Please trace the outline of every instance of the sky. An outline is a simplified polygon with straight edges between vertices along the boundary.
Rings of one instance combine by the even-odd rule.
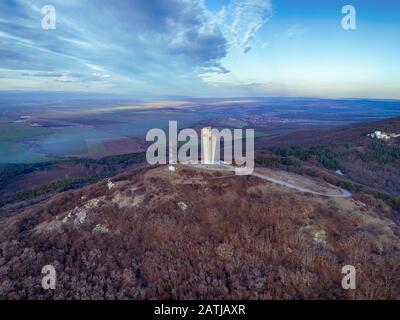
[[[295,0],[70,0],[0,0],[0,91],[18,90],[33,91],[91,92],[135,95],[212,97],[257,96],[291,96],[337,98],[367,98],[400,99],[400,1],[394,0]],[[350,4],[356,9],[356,30],[345,30],[342,26],[342,7]],[[43,30],[42,19],[46,16],[41,12],[44,5],[52,5],[56,11],[56,29]]]

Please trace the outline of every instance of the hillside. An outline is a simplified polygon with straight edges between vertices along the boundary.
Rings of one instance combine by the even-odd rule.
[[[257,143],[257,149],[261,158],[271,158],[278,162],[300,166],[317,165],[331,171],[340,170],[346,178],[350,180],[360,188],[390,202],[395,206],[400,204],[400,138],[394,138],[389,141],[384,141],[366,136],[376,131],[391,133],[400,133],[400,118],[391,119],[346,126],[338,129],[324,130],[315,130],[298,132],[262,140]]]
[[[362,191],[372,194],[388,203],[400,212],[400,145],[398,140],[394,140],[388,143],[370,138],[366,135],[377,130],[385,132],[400,132],[400,117],[386,120],[351,125],[335,129],[328,130],[324,129],[301,131],[297,128],[295,133],[282,133],[269,136],[259,136],[256,140],[256,161],[259,166],[280,167],[285,170],[310,175],[316,175],[333,183],[337,183],[353,192]],[[107,157],[99,159],[78,159],[60,160],[35,164],[0,164],[0,208],[7,205],[13,211],[21,207],[19,202],[34,203],[58,192],[79,188],[125,171],[131,168],[145,164],[145,152],[134,153]],[[334,173],[339,169],[345,176],[339,176]]]
[[[283,135],[269,137],[260,141],[259,145],[271,145],[288,144],[310,146],[317,144],[344,144],[349,143],[359,145],[365,145],[369,140],[366,135],[377,130],[385,132],[400,132],[400,117],[392,118],[376,121],[364,122],[356,124],[347,125],[339,128],[327,129],[318,129],[299,131]]]
[[[142,165],[145,160],[145,152],[136,152],[138,153],[127,154],[116,156],[105,157],[97,160],[93,159],[81,159],[61,160],[48,162],[28,164],[0,164],[0,208],[7,205],[12,206],[12,204],[25,201],[24,205],[36,202],[38,197],[47,197],[55,193],[78,188],[98,181],[126,170],[126,169]]]
[[[252,177],[235,177],[222,172],[208,172],[179,166],[177,173],[171,173],[165,166],[132,170],[112,178],[115,187],[108,189],[106,180],[75,190],[60,193],[41,203],[25,208],[18,214],[0,219],[0,299],[208,299],[367,299],[400,298],[400,227],[390,207],[380,200],[365,194],[357,194],[351,198],[339,199],[309,195]],[[57,269],[57,286],[55,291],[44,291],[41,287],[41,268],[50,263]],[[342,266],[351,264],[357,268],[357,290],[346,291],[341,288]]]

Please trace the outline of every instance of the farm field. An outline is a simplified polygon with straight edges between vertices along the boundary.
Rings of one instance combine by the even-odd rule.
[[[145,136],[148,130],[155,128],[166,129],[169,121],[177,121],[179,128],[194,127],[198,129],[210,125],[216,128],[255,128],[255,138],[278,135],[303,129],[336,127],[355,122],[370,121],[387,117],[399,116],[400,112],[396,106],[395,101],[336,100],[303,99],[298,100],[270,98],[256,98],[248,100],[222,99],[199,99],[176,101],[143,102],[133,104],[129,101],[95,101],[91,100],[83,101],[68,100],[64,101],[43,101],[21,102],[13,100],[0,102],[0,163],[34,163],[81,157],[98,159],[106,156],[143,151],[145,144]]]

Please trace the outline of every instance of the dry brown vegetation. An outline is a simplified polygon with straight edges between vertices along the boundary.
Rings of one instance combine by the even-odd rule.
[[[330,199],[303,194],[250,177],[228,177],[216,179],[222,173],[197,171],[181,167],[177,173],[172,174],[163,167],[130,171],[114,178],[115,187],[109,191],[105,181],[81,189],[60,194],[43,203],[23,209],[19,214],[0,220],[0,297],[4,299],[288,299],[371,299],[400,298],[400,246],[399,241],[400,229],[388,206],[370,196],[360,195],[352,199]],[[57,289],[47,292],[41,288],[41,268],[48,264],[54,265],[57,271]],[[347,292],[341,288],[342,267],[349,264],[357,267],[357,290]]]
[[[323,167],[333,172],[339,169],[343,172],[354,190],[361,188],[366,192],[374,193],[378,197],[384,200],[397,210],[400,217],[400,139],[392,139],[388,141],[382,141],[368,137],[367,135],[377,130],[389,133],[400,133],[400,118],[393,118],[379,121],[354,124],[344,127],[326,130],[316,130],[298,131],[287,134],[259,139],[256,144],[256,148],[259,152],[259,165],[275,166],[282,165],[291,169],[304,167],[310,165],[314,167]]]

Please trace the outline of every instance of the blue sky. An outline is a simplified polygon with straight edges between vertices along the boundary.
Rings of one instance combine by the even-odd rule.
[[[165,95],[218,97],[227,96],[303,96],[341,98],[352,97],[375,98],[400,98],[400,1],[350,0],[346,1],[328,0],[205,0],[86,0],[31,0],[2,0],[0,4],[0,90],[93,92],[140,95]],[[357,30],[345,30],[341,27],[342,7],[347,4],[354,5],[357,13]],[[57,30],[43,30],[41,7],[53,4],[57,13]]]

